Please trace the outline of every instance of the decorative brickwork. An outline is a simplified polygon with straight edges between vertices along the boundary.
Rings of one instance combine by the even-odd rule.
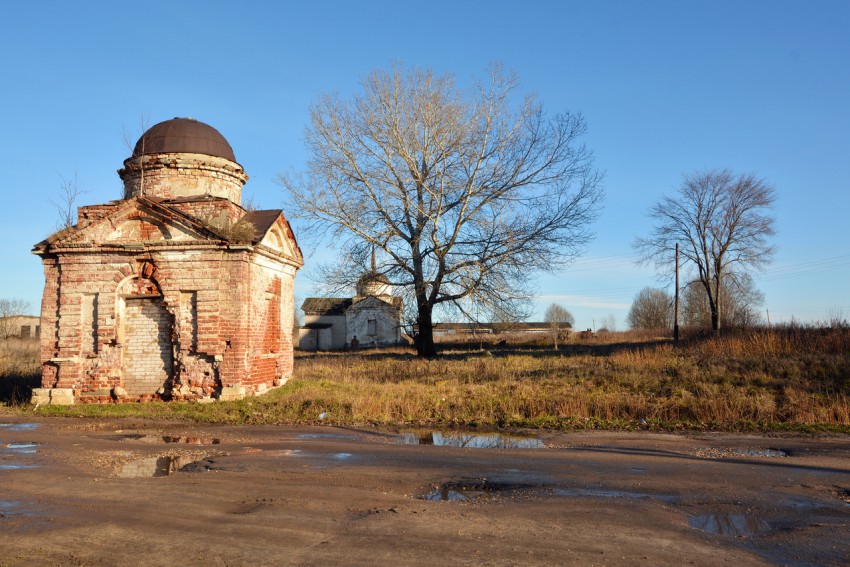
[[[281,211],[245,211],[240,205],[241,188],[247,177],[238,164],[223,157],[197,154],[139,154],[127,160],[121,174],[125,182],[125,200],[80,208],[78,224],[36,245],[34,253],[41,256],[45,272],[41,331],[42,387],[34,392],[34,403],[58,403],[196,399],[214,397],[230,398],[260,393],[286,381],[292,372],[294,277],[304,262],[291,230]]]

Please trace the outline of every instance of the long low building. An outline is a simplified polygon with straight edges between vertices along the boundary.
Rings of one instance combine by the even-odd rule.
[[[435,335],[471,334],[478,333],[489,334],[512,333],[542,333],[551,332],[552,328],[550,324],[545,322],[507,322],[485,323],[470,323],[443,322],[439,323],[435,323],[433,331]]]
[[[40,334],[40,317],[36,316],[22,315],[16,315],[14,316],[0,317],[0,338],[5,339],[11,338],[30,339],[38,338]]]

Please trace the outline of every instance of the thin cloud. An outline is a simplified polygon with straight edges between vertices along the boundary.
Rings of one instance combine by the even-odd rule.
[[[627,303],[601,299],[590,296],[573,295],[565,294],[552,294],[550,295],[540,295],[535,297],[535,300],[541,302],[550,302],[563,303],[568,306],[593,308],[616,309],[628,309],[632,303]]]

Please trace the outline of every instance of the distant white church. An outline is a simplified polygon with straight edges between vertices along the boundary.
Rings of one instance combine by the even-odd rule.
[[[305,323],[299,334],[299,347],[303,350],[335,350],[347,348],[380,347],[402,344],[401,316],[403,305],[402,298],[393,295],[393,288],[387,277],[376,271],[373,258],[372,270],[360,277],[356,286],[356,296],[351,298],[332,298],[312,297],[305,300],[302,306],[305,316]]]

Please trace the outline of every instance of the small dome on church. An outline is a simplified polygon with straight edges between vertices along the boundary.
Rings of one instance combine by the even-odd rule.
[[[357,285],[367,285],[372,283],[379,284],[390,284],[390,281],[387,276],[381,273],[375,271],[371,271],[362,275],[358,280]]]
[[[201,154],[224,158],[234,162],[236,161],[232,148],[225,138],[213,127],[192,118],[175,118],[157,124],[148,129],[140,138],[135,146],[132,157],[143,155],[161,153],[192,153]]]
[[[357,293],[361,296],[372,295],[392,295],[392,287],[390,281],[387,276],[374,270],[372,270],[362,275],[358,280],[356,286]]]

